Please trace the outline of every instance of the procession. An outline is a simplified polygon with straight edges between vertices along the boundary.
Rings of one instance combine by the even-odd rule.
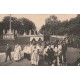
[[[6,53],[6,57],[5,62],[7,61],[8,55],[11,61],[12,59],[17,62],[18,62],[23,58],[24,60],[24,58],[28,59],[31,63],[31,64],[36,66],[40,65],[41,62],[46,61],[49,67],[50,66],[58,66],[67,65],[66,58],[67,46],[64,40],[62,43],[61,41],[55,41],[55,43],[50,42],[47,44],[43,43],[45,42],[41,43],[34,42],[31,44],[26,44],[23,48],[23,50],[19,44],[16,44],[13,52],[14,53],[12,58],[11,53],[11,48],[9,44],[7,44]],[[23,56],[20,55],[23,54]]]

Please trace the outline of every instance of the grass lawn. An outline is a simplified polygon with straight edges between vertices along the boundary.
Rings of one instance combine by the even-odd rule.
[[[80,53],[79,55],[80,49],[69,47],[68,47],[66,55],[67,63],[70,64],[70,65],[75,63],[78,57],[79,59],[80,57]]]

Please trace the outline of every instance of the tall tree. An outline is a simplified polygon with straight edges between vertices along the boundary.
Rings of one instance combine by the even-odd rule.
[[[36,29],[36,27],[34,23],[28,19],[24,18],[20,18],[18,19],[15,17],[11,17],[11,27],[12,31],[13,29],[18,31],[19,34],[23,34],[24,32],[24,31],[29,34],[29,30],[31,30],[32,35]],[[10,16],[5,16],[7,17],[4,17],[2,21],[0,23],[0,30],[1,34],[0,32],[1,35],[4,28],[5,29],[7,33],[8,28],[9,30],[10,24]]]
[[[40,30],[41,33],[44,34],[42,33],[49,34],[51,35],[52,34],[58,34],[56,32],[59,27],[59,26],[61,22],[61,21],[57,19],[57,17],[53,15],[54,16],[51,16],[45,20],[45,25],[42,26]]]
[[[6,30],[6,33],[10,26],[10,16],[5,16],[7,17],[4,17],[1,23],[3,24],[0,26],[4,27],[2,28]],[[11,29],[13,30],[14,29],[15,30],[17,26],[17,18],[15,17],[11,17]]]
[[[24,31],[28,34],[29,34],[29,30],[31,30],[31,32],[33,35],[35,30],[36,32],[36,27],[34,23],[28,19],[24,18],[20,18],[19,20],[18,18],[18,27],[17,28],[19,33],[22,34],[24,33]]]

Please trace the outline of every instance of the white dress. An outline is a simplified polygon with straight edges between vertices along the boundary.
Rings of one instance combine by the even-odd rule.
[[[14,60],[17,61],[15,60],[20,60],[21,59],[20,50],[21,52],[21,47],[19,46],[15,46],[14,53]]]
[[[58,45],[58,55],[60,55],[62,51],[62,46],[60,45]]]
[[[58,53],[58,48],[56,47],[54,48],[55,54],[56,57]]]
[[[46,51],[47,53],[47,48],[44,48],[43,53],[43,55],[47,55],[47,54]]]
[[[27,53],[28,51],[27,50],[27,46],[25,46],[23,50],[23,53]]]
[[[39,59],[39,55],[37,51],[37,48],[34,48],[31,56],[31,64],[38,65]]]
[[[31,45],[29,46],[28,46],[27,50],[29,55],[30,54],[31,54],[32,45]]]

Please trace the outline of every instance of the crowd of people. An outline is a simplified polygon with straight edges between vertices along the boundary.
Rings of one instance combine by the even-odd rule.
[[[65,42],[66,41],[55,41],[53,42],[46,42],[31,44],[33,43],[27,44],[25,45],[23,49],[22,49],[20,45],[18,44],[15,45],[13,59],[14,61],[18,61],[22,58],[21,55],[22,54],[24,54],[24,58],[27,58],[30,62],[31,60],[31,64],[33,65],[37,65],[36,66],[40,65],[40,63],[39,65],[40,61],[44,61],[48,63],[49,66],[52,66],[50,65],[54,66],[58,66],[62,65],[60,66],[64,65],[64,62],[66,64],[67,63],[66,58],[67,46]],[[8,55],[11,61],[12,60],[11,57],[11,48],[7,43],[6,53],[6,57],[5,61],[7,61]]]

